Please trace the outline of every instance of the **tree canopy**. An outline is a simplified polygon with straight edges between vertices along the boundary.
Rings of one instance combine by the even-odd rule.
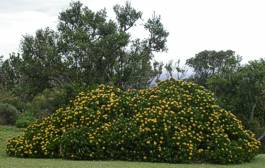
[[[198,83],[204,85],[205,85],[207,79],[212,76],[218,74],[226,73],[235,71],[239,66],[240,65],[241,57],[235,55],[235,52],[231,50],[223,51],[217,51],[205,50],[195,55],[195,57],[191,58],[186,61],[186,64],[193,68],[194,72],[194,80]]]
[[[78,83],[83,85],[112,84],[125,88],[142,88],[148,86],[154,77],[160,73],[159,66],[153,59],[155,53],[166,51],[166,46],[167,38],[169,33],[164,29],[160,16],[154,15],[143,24],[142,17],[142,12],[133,8],[128,1],[124,6],[119,5],[115,5],[113,9],[116,15],[116,19],[109,19],[105,9],[94,12],[80,2],[72,2],[68,8],[59,14],[58,30],[52,30],[48,28],[38,30],[35,35],[25,35],[21,43],[21,52],[17,54],[12,54],[3,64],[2,68],[3,73],[6,78],[2,85],[8,88],[14,88],[18,92],[23,90],[23,97],[30,100],[38,93],[45,89],[60,85],[63,83]],[[133,37],[130,32],[134,27],[142,25],[148,34],[148,37],[144,38]],[[141,24],[136,23],[141,22]]]

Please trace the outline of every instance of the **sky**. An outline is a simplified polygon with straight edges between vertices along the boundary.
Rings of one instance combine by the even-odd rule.
[[[169,33],[167,45],[168,49],[167,53],[156,54],[155,59],[159,61],[180,60],[183,62],[197,53],[204,50],[225,50],[232,49],[243,58],[243,63],[253,59],[265,58],[265,0],[130,0],[131,3],[134,8],[143,12],[143,20],[147,20],[154,13],[161,15],[162,22]],[[37,29],[48,27],[56,29],[58,18],[58,14],[69,6],[70,0],[0,0],[0,55],[4,55],[7,59],[10,52],[19,52],[19,45],[23,35],[29,34],[33,36]],[[111,8],[116,4],[125,4],[126,0],[79,0],[91,10],[96,11],[106,7],[110,17],[114,18],[114,14]],[[144,37],[144,32],[139,28],[132,32],[135,37]],[[142,24],[138,23],[139,27]]]

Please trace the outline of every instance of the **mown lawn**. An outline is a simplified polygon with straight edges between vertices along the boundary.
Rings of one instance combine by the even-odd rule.
[[[156,163],[133,162],[119,161],[73,161],[57,159],[28,159],[16,158],[8,157],[5,153],[5,146],[7,139],[20,134],[23,130],[15,128],[14,127],[0,126],[0,168],[214,168],[219,167],[230,168],[261,168],[265,167],[265,155],[260,155],[255,158],[251,163],[247,163],[238,165],[224,165],[202,164],[178,164]]]

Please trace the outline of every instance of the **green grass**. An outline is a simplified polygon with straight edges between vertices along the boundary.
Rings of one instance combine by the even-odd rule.
[[[1,158],[6,157],[5,151],[6,147],[6,144],[7,140],[13,137],[17,136],[22,133],[22,131],[24,130],[13,127],[7,126],[1,126],[0,124],[0,159],[3,159]],[[2,168],[1,161],[0,163],[0,168]]]
[[[28,159],[8,157],[5,153],[6,141],[10,138],[15,136],[21,134],[22,130],[12,127],[4,126],[0,126],[0,168],[214,168],[218,167],[223,168],[261,168],[265,167],[265,154],[257,156],[251,163],[247,163],[238,165],[227,165],[201,164],[178,164],[156,163],[135,162],[119,161],[73,161],[58,159]]]

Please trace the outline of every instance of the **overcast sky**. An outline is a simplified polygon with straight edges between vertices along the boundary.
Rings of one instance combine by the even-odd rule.
[[[265,58],[265,0],[131,0],[132,6],[143,12],[144,20],[153,15],[153,11],[161,15],[163,23],[170,34],[167,42],[168,49],[167,53],[157,55],[156,59],[160,61],[175,60],[180,59],[184,62],[187,58],[193,57],[198,52],[204,50],[224,50],[231,49],[243,57],[243,63],[254,59]],[[4,55],[6,59],[9,53],[19,51],[19,44],[23,34],[33,34],[37,29],[47,27],[56,28],[58,13],[68,7],[70,0],[0,0],[0,55]],[[116,4],[124,4],[127,0],[81,0],[81,2],[93,10],[98,10],[105,7],[112,17],[113,16],[112,7]],[[135,31],[136,35],[142,36],[142,32]]]

